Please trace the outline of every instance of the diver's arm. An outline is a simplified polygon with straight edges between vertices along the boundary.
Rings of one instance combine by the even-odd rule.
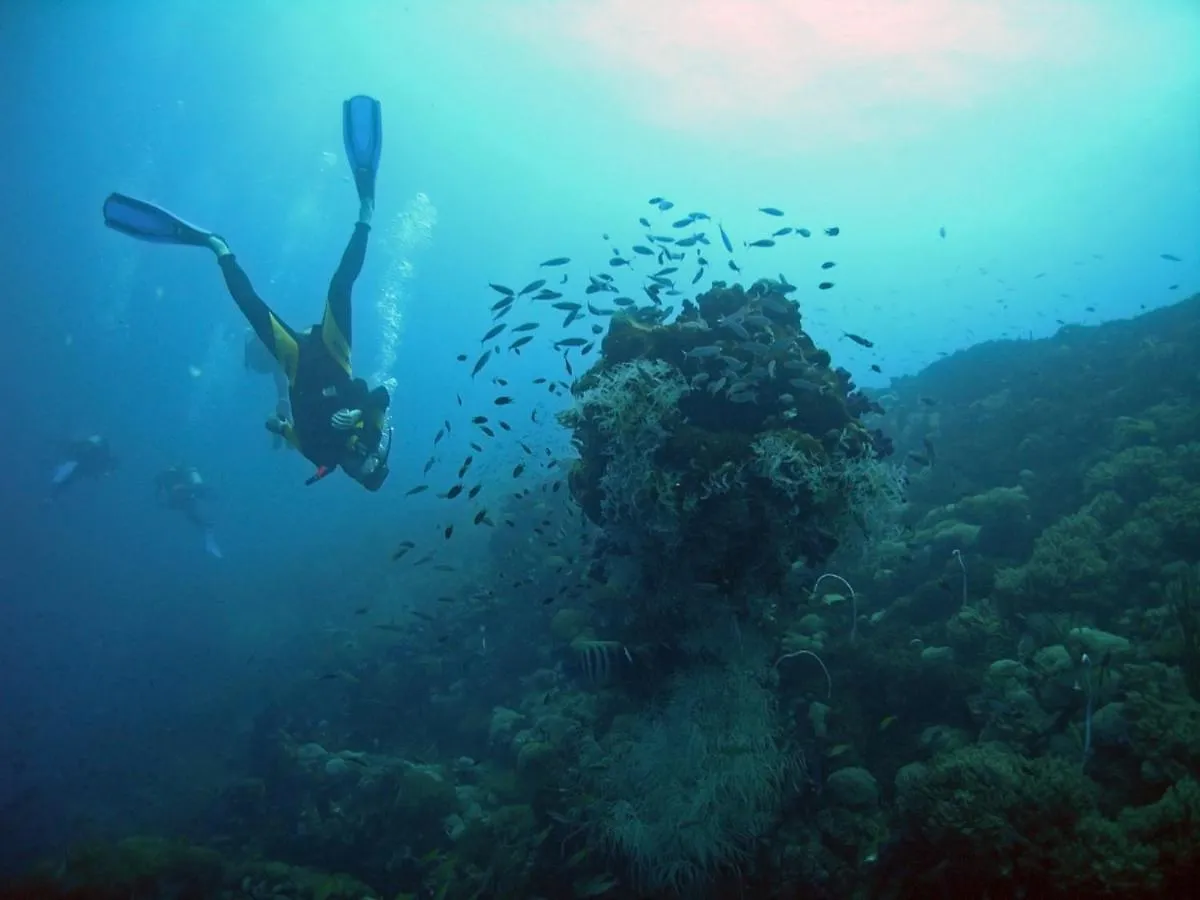
[[[280,367],[274,367],[273,372],[273,379],[275,384],[277,396],[276,414],[281,418],[290,419],[291,415],[290,402],[290,388],[286,374]]]

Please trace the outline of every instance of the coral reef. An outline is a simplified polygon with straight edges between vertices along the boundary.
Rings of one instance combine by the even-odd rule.
[[[649,583],[714,582],[726,593],[776,589],[796,559],[819,565],[851,534],[885,526],[903,494],[899,474],[882,461],[891,452],[887,438],[861,424],[861,416],[879,410],[802,330],[798,304],[786,296],[791,286],[764,280],[747,289],[718,283],[684,307],[671,324],[635,312],[616,315],[602,345],[602,358],[573,388],[577,405],[560,417],[572,429],[579,460],[570,475],[571,490],[589,517],[603,528],[611,543],[637,555]]]

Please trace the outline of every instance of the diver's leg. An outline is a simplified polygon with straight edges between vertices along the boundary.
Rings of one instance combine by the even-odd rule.
[[[363,266],[370,229],[370,205],[364,202],[360,217],[329,286],[326,305],[321,324],[322,341],[328,352],[347,374],[351,374],[352,321],[351,312],[351,297],[353,285]]]
[[[255,291],[248,277],[225,242],[214,235],[210,240],[210,245],[216,254],[229,292],[258,337],[281,365],[290,383],[294,380],[298,361],[298,346],[296,334],[288,325],[278,318]]]
[[[188,501],[183,507],[183,512],[186,519],[192,524],[202,529],[207,529],[211,528],[211,523],[202,513],[197,502],[193,501]]]

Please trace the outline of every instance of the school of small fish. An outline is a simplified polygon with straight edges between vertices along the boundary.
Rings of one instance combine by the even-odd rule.
[[[737,274],[743,271],[735,256],[735,244],[725,226],[703,211],[665,216],[675,204],[661,196],[649,199],[658,219],[654,223],[644,215],[637,220],[645,231],[643,239],[624,250],[609,243],[608,267],[642,279],[637,288],[623,292],[614,273],[593,271],[572,282],[569,255],[547,258],[536,266],[542,274],[517,287],[491,281],[490,325],[478,339],[478,353],[460,352],[457,361],[470,366],[469,378],[475,380],[504,355],[519,355],[541,335],[562,360],[562,375],[535,377],[532,382],[556,398],[566,399],[577,376],[605,334],[609,318],[620,312],[630,312],[659,323],[669,321],[686,295],[709,287],[700,283],[725,269]],[[467,443],[471,451],[461,462],[452,481],[439,490],[426,479],[406,490],[409,497],[432,491],[438,499],[476,503],[488,482],[488,497],[498,499],[493,480],[481,477],[472,484],[476,461],[499,432],[513,432],[512,422],[493,413],[476,412],[461,427],[472,429]],[[516,441],[526,459],[511,468],[511,480],[518,481],[533,469],[544,479],[537,487],[520,487],[513,492],[514,499],[526,499],[535,490],[557,495],[565,485],[562,477],[556,477],[557,460],[549,448],[535,449],[528,435]],[[733,403],[754,401],[753,379],[761,366],[751,366],[741,373],[739,360],[722,356],[721,345],[695,348],[690,355],[701,358],[709,351],[732,369],[715,377],[697,376],[712,393],[724,392]],[[751,333],[769,326],[770,308],[730,315],[721,324],[723,329],[746,341],[751,350],[766,346],[751,338]],[[769,235],[741,242],[744,252],[760,253],[788,239],[810,240],[815,232],[806,226],[769,227]],[[433,437],[431,451],[421,474],[427,479],[439,461],[441,445],[455,427],[447,418]],[[511,517],[496,517],[481,503],[468,516],[473,526],[516,526]],[[506,378],[496,375],[491,382],[499,389],[491,402],[497,411],[517,406]],[[546,309],[562,313],[559,335],[546,335]],[[417,542],[404,540],[391,556],[398,562],[416,551]],[[456,523],[438,525],[442,543],[454,538]],[[758,211],[771,220],[786,217],[779,207],[763,206]],[[569,538],[565,533],[538,534],[551,547]],[[435,558],[436,550],[417,557],[413,565],[425,565]],[[865,348],[874,346],[867,338],[847,333],[847,337]],[[838,225],[820,229],[827,239],[841,234]],[[515,310],[531,310],[525,320],[512,325]],[[779,287],[784,294],[797,289],[780,275]],[[528,412],[528,423],[540,425],[538,406]],[[585,526],[584,517],[569,503],[567,513]],[[830,290],[835,283],[826,280],[815,283],[818,290]],[[585,334],[562,334],[575,326],[585,327]],[[819,267],[826,272],[837,264],[825,260]],[[805,379],[796,377],[797,391],[804,390]]]
[[[457,354],[473,382],[505,355],[518,356],[539,338],[562,359],[562,374],[537,376],[531,383],[561,401],[568,400],[573,383],[603,339],[612,315],[633,313],[646,322],[667,323],[690,296],[704,292],[723,272],[742,273],[735,249],[757,256],[788,241],[838,237],[842,230],[836,225],[814,229],[779,223],[787,214],[777,206],[758,207],[767,228],[736,243],[724,224],[705,212],[677,213],[673,202],[658,195],[649,199],[655,218],[640,216],[643,238],[627,247],[614,246],[607,233],[609,271],[574,272],[571,256],[553,256],[537,264],[538,275],[519,287],[491,281],[487,304],[492,322],[478,339],[477,351]],[[441,500],[471,503],[468,515],[437,526],[439,546],[454,538],[456,525],[518,528],[512,515],[493,514],[487,505],[525,501],[541,513],[533,529],[538,541],[554,550],[558,575],[578,575],[566,560],[583,547],[589,525],[566,490],[554,449],[536,446],[531,427],[542,425],[549,413],[538,403],[526,413],[509,414],[520,405],[506,378],[496,374],[490,380],[496,390],[488,410],[471,413],[458,427],[466,431],[467,452],[440,488],[430,480],[454,426],[448,417],[436,431],[420,482],[407,489],[406,498],[428,493]],[[710,326],[690,320],[687,325],[712,331],[711,340],[687,351],[691,388],[721,395],[734,404],[757,402],[760,386],[783,377],[795,394],[821,389],[805,371],[804,348],[777,355],[772,336],[773,319],[795,315],[795,301],[780,301],[798,289],[781,274],[778,281],[761,280],[746,292],[751,304]],[[523,457],[499,476],[493,471],[480,475],[477,464],[500,433],[514,433],[514,422],[521,422],[522,433],[512,435]],[[391,557],[421,567],[435,562],[437,549],[418,554],[418,542],[406,538],[398,544]],[[582,591],[584,578],[569,578],[541,601],[546,604]],[[927,439],[924,454],[909,453],[910,461],[922,467],[934,464],[937,454]],[[868,350],[875,348],[873,339],[851,332],[841,332],[846,339]],[[548,310],[563,314],[558,333],[549,334]],[[518,570],[509,587],[534,584],[536,579]],[[838,263],[830,258],[818,263],[821,273],[831,273]],[[817,291],[834,289],[833,280],[813,280]],[[456,566],[442,563],[431,566],[440,571],[456,571]],[[1162,260],[1179,263],[1181,257],[1162,252]],[[513,490],[497,488],[504,474]],[[517,310],[529,311],[514,325]],[[787,403],[795,398],[785,392],[779,398]],[[942,225],[937,236],[947,239],[947,229]],[[877,363],[869,364],[872,372],[883,372]],[[400,626],[376,625],[383,629],[401,630]],[[626,288],[631,277],[641,282]],[[456,404],[465,406],[460,392]]]

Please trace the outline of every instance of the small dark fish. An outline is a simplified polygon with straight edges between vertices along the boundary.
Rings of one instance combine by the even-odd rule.
[[[642,245],[635,245],[631,248],[636,254],[653,256],[656,252],[651,248]]]
[[[1176,262],[1182,262],[1181,258],[1172,254],[1168,253],[1163,253],[1159,255],[1164,260]]]
[[[430,470],[436,461],[436,457],[430,457],[426,462],[423,469],[423,474],[428,474]]]
[[[444,539],[448,540],[453,535],[454,525],[448,525],[444,530]]]
[[[471,376],[473,378],[482,370],[490,358],[492,351],[488,350],[479,357],[472,371]]]
[[[486,332],[480,340],[480,344],[485,343],[495,337],[508,326],[503,323],[494,326]]]
[[[619,256],[615,256],[609,260],[609,266],[615,267],[628,266],[631,262]]]
[[[570,257],[556,257],[540,263],[540,267],[555,267],[564,265],[570,262]]]
[[[826,290],[831,289],[835,283],[826,281],[818,284],[818,288],[821,290]]]
[[[500,406],[511,404],[514,400],[508,396],[500,396],[493,401],[495,405]]]
[[[536,322],[527,322],[511,329],[512,332],[527,332],[532,331],[540,327],[540,323]]]
[[[825,270],[831,269],[831,268],[835,267],[836,263],[831,261],[827,261],[821,264],[821,268]]]
[[[458,471],[458,476],[460,479],[464,477],[466,473],[469,469],[473,462],[473,456],[468,455]]]
[[[480,430],[489,437],[494,437],[495,435],[494,430],[487,426],[481,426]]]
[[[364,615],[369,612],[370,607],[359,607],[354,610],[354,615]]]
[[[649,229],[651,225],[648,219],[644,217],[639,217],[638,221],[643,227]]]
[[[446,493],[442,495],[442,498],[447,499],[453,499],[459,495],[463,491],[463,486],[460,484],[456,484],[449,489]]]
[[[435,446],[444,438],[447,432],[444,427],[439,429],[436,434],[433,442]]]
[[[474,499],[478,495],[482,488],[482,484],[473,487],[468,493],[468,499]]]
[[[673,208],[674,206],[673,202],[661,198],[657,205],[659,210],[664,212],[669,210]]]
[[[488,422],[488,416],[478,415],[471,419],[472,424],[480,425]]]
[[[412,488],[406,492],[405,496],[414,496],[428,490],[428,485],[422,484]]]
[[[929,436],[925,436],[923,439],[923,444],[926,454],[929,459],[931,464],[936,462],[937,454],[933,442]]]
[[[733,249],[731,241],[720,223],[718,226],[722,242],[727,252],[732,253]]]
[[[944,239],[947,233],[945,226],[941,226],[939,229],[939,236]]]
[[[528,283],[518,294],[518,296],[524,296],[538,290],[543,287],[546,283],[545,279],[541,279]]]
[[[874,343],[870,340],[857,334],[845,332],[844,336],[850,339],[855,343],[861,346],[869,348],[874,347]]]
[[[840,227],[835,226],[824,229],[824,233],[828,236],[837,236],[840,232]]]
[[[794,230],[791,226],[787,226],[779,229],[772,233],[772,237],[780,237],[785,236],[792,233]]]
[[[650,205],[656,206],[665,201],[662,197],[657,196],[652,198],[648,201]]]
[[[520,476],[525,470],[525,463],[518,463],[514,468],[512,472],[512,477],[516,478]]]
[[[741,272],[741,268],[738,266],[734,260],[729,260],[728,265],[730,269],[736,272]]]
[[[877,373],[882,373],[880,366],[876,364],[872,364],[870,367],[870,370]]]
[[[564,295],[560,292],[547,289],[543,289],[533,296],[533,299],[541,301],[559,299]]]
[[[479,525],[487,519],[487,511],[484,509],[482,509],[476,513],[473,521],[475,525]]]
[[[699,283],[704,274],[705,270],[702,266],[693,278],[691,282],[693,284]]]
[[[513,296],[508,295],[495,303],[490,307],[490,311],[495,312],[498,310],[507,309],[511,307],[514,301]]]
[[[672,228],[683,228],[692,224],[693,220],[691,216],[684,217],[685,218],[678,220],[672,224]]]
[[[468,358],[467,354],[461,353],[456,356],[456,360],[459,362],[465,362]]]
[[[578,337],[571,337],[555,342],[555,348],[572,347],[580,347],[587,343],[586,339]]]
[[[763,248],[775,246],[775,241],[771,239],[761,239],[746,243],[746,247],[754,247]]]
[[[759,211],[765,214],[776,217],[782,217],[785,212],[773,207],[764,207],[759,209]]]
[[[511,288],[495,283],[489,283],[489,286],[494,290],[511,298],[514,296],[514,292]]]
[[[809,229],[801,227],[796,229],[796,233],[802,237],[807,238],[811,237],[811,232]]]
[[[573,301],[561,301],[552,304],[552,308],[564,311],[578,311],[581,307],[580,303]]]
[[[594,347],[594,342],[589,342],[583,346],[580,351],[580,356],[585,356],[589,354]]]
[[[937,400],[931,397],[921,396],[919,398],[919,402],[927,406],[933,407],[937,405]]]
[[[532,341],[533,337],[529,335],[525,335],[518,338],[509,345],[509,350],[516,350]]]

